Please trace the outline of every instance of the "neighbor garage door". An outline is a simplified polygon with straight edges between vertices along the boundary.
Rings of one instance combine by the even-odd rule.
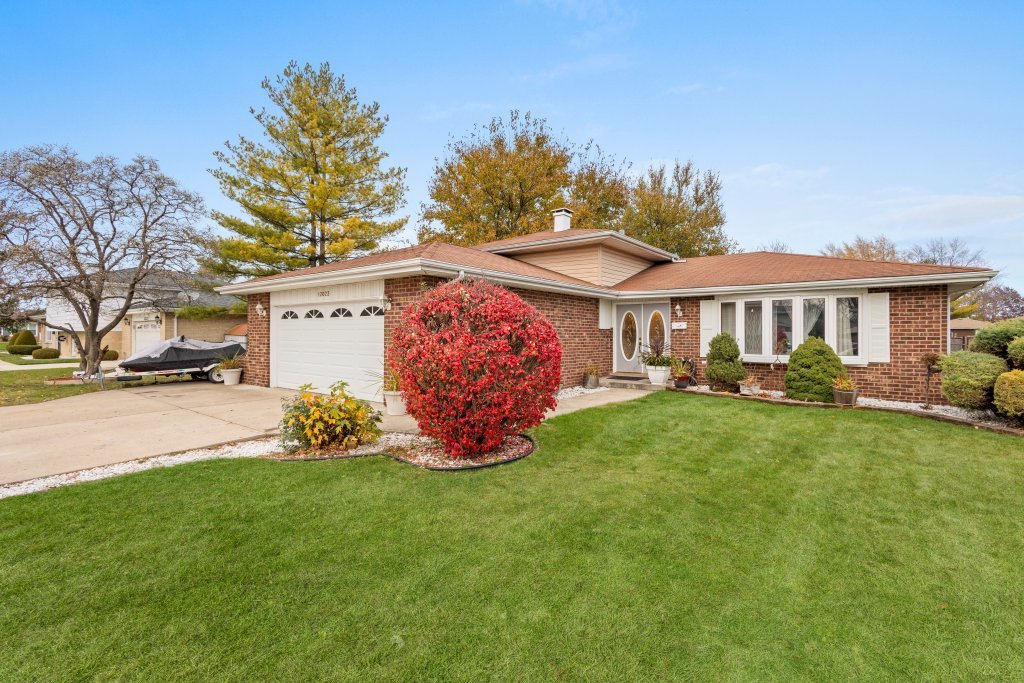
[[[383,368],[384,346],[384,312],[378,300],[274,306],[271,313],[271,346],[272,384],[279,387],[296,389],[309,383],[319,391],[325,391],[338,380],[348,382],[350,391],[357,397],[369,400],[380,400],[380,374]]]

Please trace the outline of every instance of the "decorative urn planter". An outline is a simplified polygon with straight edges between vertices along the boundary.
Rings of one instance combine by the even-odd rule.
[[[760,394],[761,390],[759,383],[739,383],[740,395],[754,396]]]
[[[674,377],[674,386],[681,389],[689,387],[691,379],[690,374],[683,374],[678,376]]]
[[[856,405],[859,394],[859,389],[848,390],[844,390],[833,388],[833,395],[835,403],[842,406],[852,406]]]
[[[648,366],[647,371],[650,382],[655,385],[662,385],[666,384],[669,375],[670,369],[668,366]]]
[[[239,368],[237,369],[221,369],[220,372],[224,380],[224,385],[239,385],[243,370]]]
[[[595,389],[599,387],[599,378],[597,374],[585,374],[584,387],[587,389]]]
[[[383,391],[387,415],[396,416],[406,415],[406,407],[405,402],[399,391]]]

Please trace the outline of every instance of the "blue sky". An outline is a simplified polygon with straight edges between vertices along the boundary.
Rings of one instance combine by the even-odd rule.
[[[69,144],[84,154],[149,155],[214,208],[231,210],[207,171],[223,141],[255,131],[247,108],[265,104],[259,82],[292,60],[329,63],[368,100],[376,100],[392,119],[383,141],[395,164],[408,167],[408,213],[415,222],[433,165],[448,139],[513,108],[532,111],[573,140],[592,138],[608,152],[630,160],[635,168],[679,158],[722,173],[729,234],[749,250],[775,238],[811,254],[828,242],[884,233],[903,247],[934,236],[960,237],[981,248],[1009,285],[1024,287],[1024,3],[785,3],[649,3],[638,5],[581,1],[410,4],[265,2],[242,3],[10,3],[4,9],[6,33],[0,45],[0,149],[47,142]]]

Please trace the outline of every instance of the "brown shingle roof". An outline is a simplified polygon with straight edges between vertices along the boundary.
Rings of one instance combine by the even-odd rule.
[[[556,231],[550,230],[521,235],[476,245],[474,248],[485,250],[498,247],[521,245],[558,238],[593,236],[610,233],[606,230],[573,228],[568,230]]]
[[[538,278],[568,284],[572,284],[595,288],[597,285],[515,259],[474,249],[436,242],[395,250],[378,253],[325,265],[290,271],[251,280],[247,282],[261,282],[321,273],[340,271],[376,265],[381,265],[419,258],[437,261],[459,267],[483,269],[503,273]]]
[[[746,253],[690,258],[680,262],[656,265],[616,285],[614,289],[628,291],[701,288],[791,283],[882,277],[988,272],[983,268],[976,268],[848,259],[821,256],[766,252],[751,252]]]
[[[984,328],[990,326],[992,323],[986,321],[969,318],[955,318],[950,320],[949,325],[951,329],[958,330],[975,330]]]

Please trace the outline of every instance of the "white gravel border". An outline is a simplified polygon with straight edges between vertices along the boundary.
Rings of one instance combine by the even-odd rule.
[[[586,395],[603,392],[608,390],[608,387],[600,387],[589,389],[582,386],[574,386],[561,389],[561,390],[556,393],[556,400],[561,401]]]
[[[93,481],[145,470],[219,458],[235,458],[258,457],[275,453],[281,450],[278,435],[254,440],[228,444],[218,447],[199,449],[173,454],[156,456],[81,470],[74,472],[27,480],[11,484],[0,485],[0,499],[42,491],[88,481]]]

